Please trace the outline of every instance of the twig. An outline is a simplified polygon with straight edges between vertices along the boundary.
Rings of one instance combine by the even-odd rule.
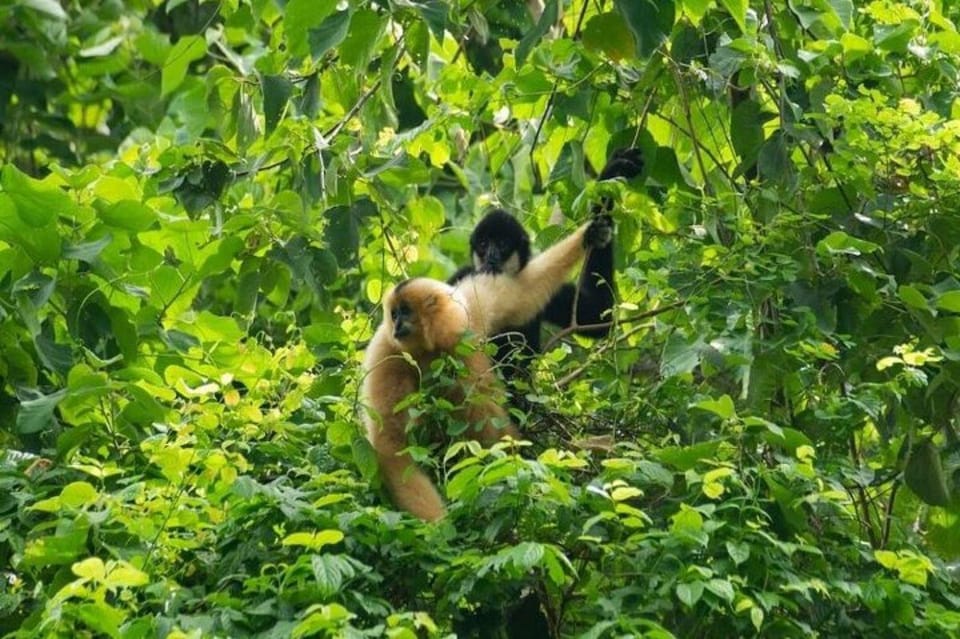
[[[605,328],[609,328],[614,325],[614,320],[605,322],[568,327],[560,330],[551,337],[543,347],[542,352],[546,352],[562,339],[571,334],[579,330],[593,330]],[[681,300],[658,308],[649,310],[627,318],[618,321],[621,323],[640,321],[680,307],[686,303],[686,300]]]

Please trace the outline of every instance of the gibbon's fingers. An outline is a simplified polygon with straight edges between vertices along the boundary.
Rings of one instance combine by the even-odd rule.
[[[599,214],[589,223],[585,235],[584,241],[588,248],[595,249],[601,249],[606,247],[613,241],[613,221],[611,216],[606,214]]]
[[[377,453],[381,477],[396,505],[425,521],[435,521],[443,517],[446,512],[442,499],[432,481],[415,463],[409,453],[401,452],[406,446],[406,436],[402,424],[385,423],[383,428],[370,433],[372,444]]]

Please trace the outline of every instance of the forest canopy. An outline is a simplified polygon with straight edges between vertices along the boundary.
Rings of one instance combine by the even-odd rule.
[[[0,637],[236,637],[960,637],[960,5],[937,0],[0,0]],[[463,439],[450,405],[426,383],[407,405],[448,437],[442,447],[417,438],[409,451],[436,479],[449,510],[440,522],[424,523],[391,505],[358,416],[362,353],[379,321],[384,291],[409,276],[446,279],[471,259],[468,238],[475,223],[493,206],[515,215],[540,251],[591,217],[597,202],[611,202],[617,295],[607,337],[592,340],[563,330],[547,334],[517,418],[526,441],[483,446]],[[612,153],[639,148],[644,170],[634,179],[596,180]]]

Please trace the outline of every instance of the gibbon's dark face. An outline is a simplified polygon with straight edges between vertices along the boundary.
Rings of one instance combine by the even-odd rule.
[[[388,309],[394,339],[402,343],[405,339],[419,332],[419,320],[415,307],[415,296],[410,288],[411,280],[406,280],[395,287],[388,300]]]
[[[530,258],[530,240],[524,228],[512,215],[500,209],[496,209],[487,214],[478,224],[471,235],[470,243],[474,269],[479,273],[485,273],[514,275],[525,267]]]

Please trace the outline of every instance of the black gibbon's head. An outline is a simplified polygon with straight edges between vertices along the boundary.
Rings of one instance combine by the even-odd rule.
[[[471,251],[474,269],[480,273],[486,273],[514,275],[525,267],[530,258],[531,249],[529,237],[525,229],[512,215],[501,209],[495,209],[487,214],[476,226],[470,238]]]
[[[454,348],[467,327],[467,318],[465,310],[451,298],[452,290],[446,283],[426,278],[414,278],[400,283],[389,292],[384,300],[384,319],[391,336],[401,350],[417,355]]]

